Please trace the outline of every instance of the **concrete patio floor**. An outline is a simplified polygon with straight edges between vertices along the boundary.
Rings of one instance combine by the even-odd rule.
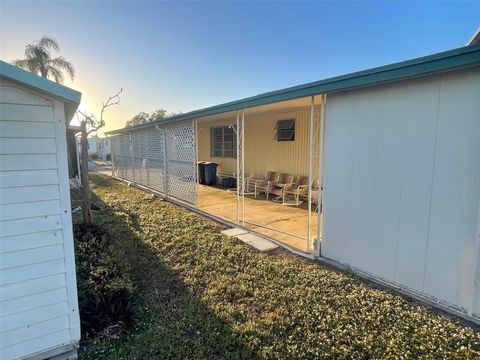
[[[252,196],[245,196],[245,227],[263,235],[270,237],[298,250],[305,252],[307,251],[307,237],[308,211],[302,208],[294,206],[288,206],[263,198],[256,199]],[[216,216],[233,223],[237,223],[237,207],[236,192],[209,186],[198,185],[198,208],[203,211]],[[312,211],[311,224],[311,239],[315,238],[317,230],[317,213]],[[258,224],[269,227],[269,229],[249,224],[247,222]],[[284,233],[293,234],[288,235]]]

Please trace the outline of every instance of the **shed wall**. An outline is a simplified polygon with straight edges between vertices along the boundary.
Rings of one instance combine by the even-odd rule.
[[[479,311],[479,280],[477,266],[479,260],[478,213],[480,190],[480,70],[479,67],[337,94],[329,95],[326,110],[326,135],[323,255],[436,298],[471,313]]]
[[[65,115],[63,103],[2,80],[0,100],[0,358],[6,360],[27,356],[79,341],[80,333],[75,276],[66,148]]]

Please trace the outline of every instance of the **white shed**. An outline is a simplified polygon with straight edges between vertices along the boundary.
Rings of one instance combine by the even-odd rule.
[[[63,357],[76,357],[76,347],[80,338],[80,325],[77,300],[71,210],[69,187],[66,136],[66,126],[77,109],[82,94],[78,92],[0,61],[0,266],[0,358],[4,360],[24,358],[38,359],[61,355]]]

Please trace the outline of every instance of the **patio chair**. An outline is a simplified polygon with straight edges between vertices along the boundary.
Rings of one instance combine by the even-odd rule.
[[[293,184],[294,176],[293,176],[289,174],[282,173],[278,175],[278,180],[274,182],[269,182],[269,183],[266,190],[267,199],[269,198],[270,194],[275,195],[277,196],[271,200],[278,201],[282,198],[283,191],[283,188],[287,186],[287,187],[292,185]]]
[[[315,209],[312,211],[317,212],[322,211],[322,206],[321,202],[319,205],[318,199],[319,191],[321,192],[323,191],[317,188],[314,190],[312,190],[311,195],[311,199],[313,204],[315,204]]]
[[[254,194],[255,198],[262,193],[266,193],[270,183],[278,181],[279,174],[274,171],[267,171],[265,178],[255,178],[253,175],[245,179],[246,183],[246,187],[247,193]]]
[[[309,189],[308,180],[308,176],[297,176],[294,183],[288,184],[283,187],[282,196],[282,205],[291,205],[298,206],[302,203],[301,198],[303,196],[308,196],[308,187]],[[294,198],[294,202],[292,203],[287,199]]]

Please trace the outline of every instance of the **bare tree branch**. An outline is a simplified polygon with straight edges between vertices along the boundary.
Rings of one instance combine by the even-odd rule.
[[[83,195],[82,210],[84,223],[89,224],[93,224],[93,215],[91,209],[91,203],[92,201],[89,182],[88,169],[88,135],[96,131],[105,125],[103,115],[106,109],[111,106],[118,105],[120,102],[120,95],[123,90],[121,89],[114,95],[109,97],[106,102],[103,103],[100,115],[100,121],[92,114],[78,110],[76,114],[79,120],[81,129],[81,169],[82,179]]]
[[[122,87],[115,95],[109,97],[107,101],[104,103],[103,104],[100,117],[100,124],[104,124],[103,115],[103,114],[106,109],[107,108],[111,106],[118,105],[120,102],[120,94],[122,93],[123,89]]]

